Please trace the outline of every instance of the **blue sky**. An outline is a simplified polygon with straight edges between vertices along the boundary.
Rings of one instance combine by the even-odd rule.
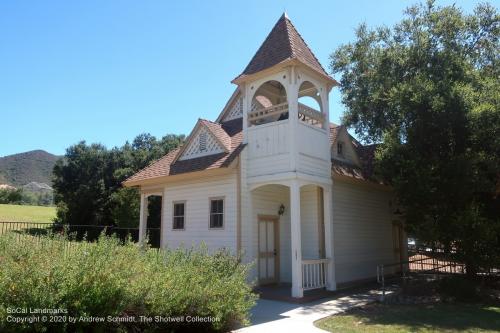
[[[215,119],[236,87],[229,82],[242,71],[285,9],[292,21],[323,65],[328,70],[328,55],[337,47],[354,39],[354,29],[361,21],[370,25],[391,25],[400,20],[403,9],[416,1],[382,1],[164,1],[0,1],[0,156],[36,149],[43,149],[55,154],[64,154],[65,148],[81,140],[102,143],[109,147],[122,145],[126,140],[130,141],[139,133],[148,132],[159,137],[169,133],[188,134],[198,118]],[[331,121],[338,122],[343,110],[339,94],[336,90],[331,96]],[[437,4],[455,3],[470,13],[478,1],[442,1]]]

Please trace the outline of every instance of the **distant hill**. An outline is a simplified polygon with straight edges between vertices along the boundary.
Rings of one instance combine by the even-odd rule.
[[[40,193],[50,193],[53,191],[52,187],[51,187],[45,183],[31,182],[23,186],[23,189],[31,192]]]
[[[0,157],[0,184],[7,184],[19,187],[34,182],[47,184],[51,187],[52,171],[55,163],[59,158],[59,157],[42,150],[35,150],[33,151]]]

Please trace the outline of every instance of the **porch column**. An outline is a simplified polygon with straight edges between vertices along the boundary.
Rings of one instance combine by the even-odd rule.
[[[291,182],[290,189],[290,202],[291,224],[291,243],[292,265],[292,297],[303,298],[302,277],[302,262],[301,243],[300,198],[300,184],[295,180]]]
[[[331,291],[336,290],[335,271],[334,253],[333,238],[332,203],[332,193],[331,189],[323,187],[323,196],[324,218],[324,232],[325,256],[330,260],[327,266],[326,277],[326,289]]]
[[[142,193],[140,195],[140,212],[139,231],[139,235],[138,237],[139,243],[143,243],[145,239],[146,235],[147,224],[148,208],[148,197],[146,194]]]
[[[160,224],[160,239],[159,248],[162,249],[166,246],[164,246],[165,238],[164,231],[166,230],[165,225],[164,215],[166,211],[165,206],[166,205],[165,194],[165,189],[162,193],[161,199]]]

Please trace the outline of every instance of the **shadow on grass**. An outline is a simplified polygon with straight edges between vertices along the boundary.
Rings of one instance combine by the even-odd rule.
[[[37,236],[44,236],[49,234],[49,233],[53,231],[52,225],[48,225],[47,227],[32,227],[14,230],[9,230],[12,232],[24,235]]]
[[[382,325],[386,326],[388,332],[398,331],[404,326],[404,330],[415,331],[439,331],[443,330],[456,331],[474,331],[481,330],[500,331],[500,305],[473,304],[463,303],[434,303],[436,304],[418,305],[389,305],[375,304],[353,310],[341,315],[328,318],[318,323],[320,327],[328,328],[333,327],[339,328],[338,324],[346,325],[346,330],[353,331],[353,326],[358,326],[360,331],[364,331],[372,325]],[[377,330],[380,331],[381,327],[377,326]],[[356,325],[361,322],[362,326]]]

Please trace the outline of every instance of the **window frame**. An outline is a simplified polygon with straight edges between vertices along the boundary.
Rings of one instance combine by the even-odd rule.
[[[174,231],[181,231],[185,230],[186,220],[186,213],[187,201],[185,200],[181,200],[177,201],[173,201],[172,204],[172,220],[171,229]],[[180,217],[180,215],[175,215],[175,205],[178,204],[182,204],[184,205],[184,209],[182,217],[183,217],[183,227],[181,228],[175,228],[175,219],[176,217]]]
[[[344,143],[342,141],[338,141],[337,144],[337,156],[344,157]],[[340,148],[340,153],[339,150],[339,146]]]
[[[209,213],[208,224],[209,230],[223,230],[225,227],[225,214],[226,210],[225,205],[225,196],[217,196],[215,197],[210,197],[208,201],[208,207]],[[213,214],[221,214],[222,216],[222,226],[218,227],[212,227],[211,219],[212,215]],[[212,207],[212,201],[216,201],[217,200],[222,200],[222,213],[212,213],[211,209]]]

